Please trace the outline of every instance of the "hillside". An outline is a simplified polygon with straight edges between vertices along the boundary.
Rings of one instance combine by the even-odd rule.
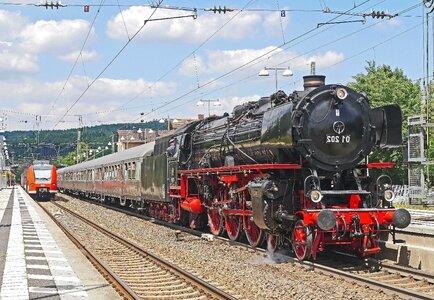
[[[59,156],[62,156],[76,149],[78,129],[68,129],[66,130],[54,130],[40,131],[39,134],[35,131],[17,131],[5,132],[4,135],[6,137],[9,152],[14,158],[13,163],[24,163],[29,162],[35,159],[54,159]],[[161,130],[167,128],[167,123],[159,123],[157,119],[146,123],[122,124],[115,124],[101,125],[81,128],[81,141],[91,147],[96,148],[99,146],[104,147],[113,140],[117,141],[117,129],[149,128],[156,130]]]

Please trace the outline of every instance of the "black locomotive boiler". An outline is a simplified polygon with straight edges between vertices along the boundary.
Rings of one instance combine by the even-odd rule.
[[[411,218],[407,210],[392,208],[393,195],[391,178],[381,173],[382,169],[394,166],[389,162],[364,163],[374,147],[387,148],[400,146],[402,141],[400,106],[392,105],[373,108],[364,94],[338,84],[325,85],[325,76],[304,76],[304,91],[294,91],[290,96],[281,91],[267,97],[235,107],[232,114],[194,122],[156,140],[155,144],[148,144],[88,162],[59,170],[59,187],[69,192],[79,193],[105,201],[117,202],[135,207],[151,216],[173,222],[179,222],[191,227],[200,227],[207,223],[211,232],[216,235],[226,233],[231,240],[238,240],[243,232],[251,245],[258,246],[266,236],[271,247],[290,243],[298,259],[306,259],[328,247],[340,247],[363,256],[375,254],[380,251],[378,243],[380,233],[390,232],[393,226],[401,228],[408,226]]]

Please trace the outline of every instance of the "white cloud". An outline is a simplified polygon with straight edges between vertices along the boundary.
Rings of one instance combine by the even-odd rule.
[[[258,95],[251,95],[253,96],[236,97],[224,98],[220,99],[221,104],[222,105],[217,107],[213,108],[214,113],[218,114],[222,114],[225,112],[229,112],[227,113],[231,114],[235,106],[252,101],[257,101],[262,97]]]
[[[6,41],[14,39],[21,31],[25,26],[28,20],[19,13],[4,10],[0,10],[0,38],[2,41]]]
[[[182,75],[187,76],[195,75],[196,73],[200,74],[206,72],[206,67],[204,64],[202,57],[198,56],[194,57],[190,57],[185,60],[181,66],[178,72]]]
[[[43,52],[57,55],[62,54],[66,54],[79,49],[89,29],[90,23],[84,20],[76,19],[78,20],[66,20],[56,21],[52,20],[48,21],[44,20],[40,20],[35,23],[29,24],[19,35],[21,41],[20,48],[27,52],[39,53]]]
[[[259,69],[265,66],[277,66],[275,65],[289,66],[293,69],[306,70],[311,61],[315,61],[318,68],[325,68],[333,65],[343,60],[344,56],[342,52],[328,51],[323,53],[310,56],[304,55],[300,55],[294,52],[280,49],[275,50],[272,54],[276,54],[267,59],[267,55],[263,55],[275,49],[274,45],[260,49],[248,49],[226,50],[213,50],[208,52],[206,58],[196,56],[196,62],[199,74],[222,74],[235,69],[259,57],[258,64],[253,65],[257,73]],[[196,76],[193,58],[184,61],[178,72],[182,75],[191,77]]]
[[[285,29],[286,29],[290,20],[290,17],[288,13],[285,17],[281,17],[280,12],[272,12],[274,13],[267,14],[264,19],[263,24],[263,26],[265,30],[268,35],[276,36],[282,34],[282,30],[283,28],[285,34]]]
[[[92,61],[98,58],[98,53],[95,51],[82,51],[80,60],[87,61]],[[72,62],[76,62],[75,61],[80,52],[79,51],[76,51],[60,56],[60,58],[66,61]]]
[[[33,23],[19,13],[4,10],[0,10],[0,70],[8,72],[12,75],[20,73],[26,73],[39,71],[38,56],[46,53],[67,61],[75,60],[77,54],[90,27],[89,21],[79,19],[73,20],[62,20],[58,21],[50,20],[40,20]],[[98,54],[94,51],[83,51],[83,59],[88,61],[96,58]],[[89,44],[95,35],[92,29]]]
[[[89,90],[70,112],[69,115],[85,114],[109,111],[118,107],[144,91],[136,100],[126,106],[133,106],[142,105],[149,101],[151,97],[161,96],[162,97],[172,95],[175,91],[177,87],[176,83],[170,82],[149,82],[141,78],[134,80],[129,80],[106,78],[100,78]],[[22,79],[18,80],[6,80],[0,81],[0,103],[7,103],[14,106],[3,106],[17,111],[28,112],[35,114],[46,115],[52,104],[64,85],[64,81],[60,81],[50,82],[31,79]],[[47,117],[51,123],[46,126],[51,129],[54,124],[52,122],[56,120],[65,113],[66,109],[79,97],[87,86],[87,79],[81,76],[72,76],[66,87],[64,92],[57,102],[51,113],[54,117]],[[128,111],[119,111],[104,120],[107,123],[128,119],[132,120],[135,115]],[[90,120],[100,119],[106,114],[100,114],[87,117]],[[64,128],[71,127],[71,124],[66,123],[62,123],[59,128]],[[65,119],[70,120],[71,116]],[[9,91],[14,91],[13,95]],[[16,128],[8,128],[12,130]]]
[[[0,71],[5,72],[35,72],[39,70],[39,69],[35,55],[12,52],[8,50],[0,50]]]
[[[197,19],[187,18],[148,22],[138,37],[138,39],[149,41],[166,41],[199,42],[204,40],[221,27],[232,18],[235,12],[223,14],[210,14],[210,13],[199,15]],[[127,39],[124,20],[130,36],[136,32],[150,16],[154,9],[147,7],[133,6],[109,20],[107,24],[107,33],[111,38],[124,40]],[[261,22],[263,18],[260,14],[251,12],[243,12],[235,18],[224,28],[218,34],[219,37],[235,40],[244,38],[254,36],[256,28],[260,28]],[[152,18],[172,17],[189,14],[188,12],[181,12],[173,10],[159,9]],[[266,18],[263,25],[269,26]]]

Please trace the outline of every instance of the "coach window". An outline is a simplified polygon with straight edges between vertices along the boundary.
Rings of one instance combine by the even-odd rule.
[[[120,181],[118,180],[120,180],[122,176],[122,172],[121,167],[122,166],[118,165],[116,167],[116,174],[115,172],[116,180]]]
[[[135,178],[137,179],[141,178],[140,177],[141,166],[140,163],[137,163],[136,166]]]
[[[126,162],[124,165],[124,179],[127,180],[128,178],[128,165]]]
[[[131,165],[131,179],[134,179],[132,180],[136,179],[136,164],[134,161]]]

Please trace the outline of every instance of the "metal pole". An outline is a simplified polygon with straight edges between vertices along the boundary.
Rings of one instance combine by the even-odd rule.
[[[276,93],[278,90],[278,85],[277,72],[278,68],[275,68],[275,87]]]
[[[81,141],[80,143],[81,137],[81,132],[79,127],[77,134],[77,151],[76,160],[78,165],[79,161],[81,148]]]
[[[113,134],[112,137],[112,152],[110,153],[114,153],[115,151],[114,136]]]

